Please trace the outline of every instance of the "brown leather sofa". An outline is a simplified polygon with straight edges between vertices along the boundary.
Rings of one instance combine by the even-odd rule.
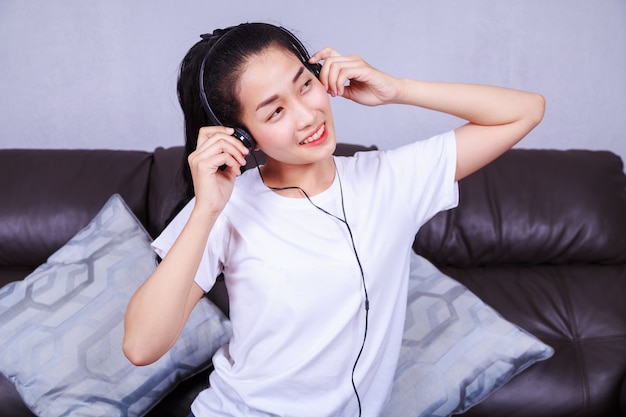
[[[626,416],[626,180],[621,159],[609,152],[593,151],[515,150],[460,183],[461,201],[458,208],[438,215],[425,225],[415,239],[414,249],[467,287],[511,321],[528,330],[555,349],[554,356],[527,369],[466,414],[473,416]],[[0,286],[24,278],[87,223],[114,192],[120,194],[153,236],[157,235],[182,197],[180,182],[181,147],[150,152],[102,150],[0,150]],[[187,416],[189,403],[208,381],[204,372],[182,383],[147,415],[152,416]],[[0,375],[0,417],[32,416],[9,381]],[[219,283],[209,296],[227,313],[227,293]],[[352,153],[358,147],[341,144],[338,154]]]

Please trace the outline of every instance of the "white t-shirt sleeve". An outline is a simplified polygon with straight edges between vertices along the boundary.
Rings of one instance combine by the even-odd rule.
[[[192,199],[175,217],[172,221],[156,239],[152,242],[152,248],[161,258],[165,257],[184,228],[190,216],[192,210],[196,199]],[[215,251],[210,251],[206,246],[201,260],[194,281],[207,293],[213,286],[216,281],[217,276],[221,273],[220,264],[216,258]],[[219,226],[216,224],[213,233]]]
[[[391,165],[398,184],[406,184],[407,179],[410,184],[409,188],[417,191],[402,194],[407,204],[413,211],[414,218],[419,220],[418,228],[439,212],[457,206],[459,198],[458,184],[455,180],[456,168],[456,141],[454,131],[450,131],[443,134],[435,136],[429,139],[419,141],[384,152]]]

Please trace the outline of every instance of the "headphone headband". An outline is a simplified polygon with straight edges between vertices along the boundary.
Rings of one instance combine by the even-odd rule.
[[[216,46],[223,40],[224,36],[233,27],[229,28],[216,30],[211,34],[204,34],[199,36],[204,40],[210,41],[215,39],[211,46],[204,56],[199,71],[199,81],[200,99],[206,114],[210,121],[216,125],[223,125],[209,104],[204,85],[204,75],[206,63],[209,56],[214,51]]]

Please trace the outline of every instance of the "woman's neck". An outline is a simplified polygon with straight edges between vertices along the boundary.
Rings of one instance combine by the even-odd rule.
[[[334,158],[331,156],[323,160],[311,164],[297,165],[285,164],[268,158],[267,162],[260,168],[263,180],[266,186],[282,196],[296,198],[304,198],[304,194],[298,188],[302,189],[310,196],[314,196],[328,189],[332,184],[335,178],[336,169]],[[280,188],[288,188],[281,191]]]

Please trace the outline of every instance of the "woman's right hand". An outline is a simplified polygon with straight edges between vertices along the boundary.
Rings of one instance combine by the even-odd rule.
[[[189,155],[188,160],[192,176],[196,201],[196,206],[205,208],[215,215],[221,211],[228,201],[233,190],[235,178],[241,174],[241,167],[246,164],[245,157],[249,152],[243,143],[232,135],[234,131],[232,128],[221,126],[207,126],[199,130],[196,150]],[[225,169],[219,170],[224,165]]]
[[[191,171],[196,197],[195,205],[185,225],[169,250],[158,266],[133,295],[127,307],[124,325],[124,339],[122,348],[126,356],[136,365],[146,365],[152,363],[164,355],[175,343],[182,331],[194,307],[205,292],[194,281],[206,247],[209,236],[218,217],[231,195],[236,177],[241,174],[240,166],[245,165],[245,155],[249,152],[240,140],[232,136],[233,129],[212,126],[200,128],[196,150],[190,154],[188,160]],[[223,170],[218,169],[223,165],[227,167]]]

